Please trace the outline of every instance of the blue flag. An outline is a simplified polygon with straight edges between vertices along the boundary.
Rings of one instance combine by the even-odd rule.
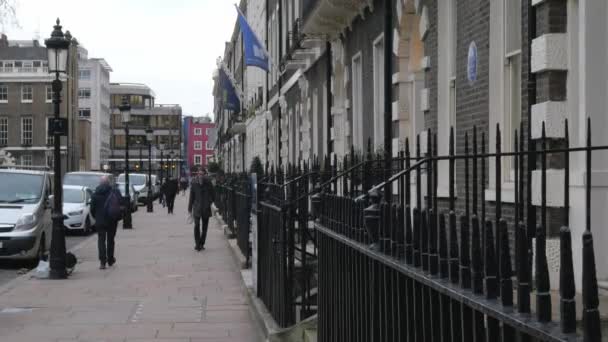
[[[223,67],[219,67],[220,79],[220,84],[222,92],[222,101],[224,105],[224,109],[229,110],[236,111],[236,112],[240,111],[240,100],[238,96],[234,85],[227,74]]]
[[[248,66],[253,66],[258,67],[269,72],[269,62],[268,53],[250,26],[242,13],[236,5],[235,6],[238,12],[238,17],[240,29],[243,36],[245,63]]]

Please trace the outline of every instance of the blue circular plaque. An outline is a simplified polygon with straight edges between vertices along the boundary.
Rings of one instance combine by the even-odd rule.
[[[467,77],[469,81],[470,84],[473,84],[477,79],[477,72],[478,60],[477,47],[475,42],[474,41],[470,43],[468,51],[467,68]]]

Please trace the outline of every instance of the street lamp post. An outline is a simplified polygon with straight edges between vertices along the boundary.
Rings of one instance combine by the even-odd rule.
[[[164,144],[160,143],[162,144],[159,144],[159,149],[161,150],[160,163],[160,179],[162,184],[164,173]]]
[[[172,151],[169,152],[170,160],[169,168],[170,176],[173,177],[174,159],[174,152]]]
[[[123,229],[132,229],[132,223],[131,208],[130,204],[131,202],[130,191],[129,168],[129,127],[131,107],[130,103],[127,100],[126,95],[123,99],[119,109],[122,117],[122,121],[125,126],[126,143],[125,146],[125,167],[124,171],[125,175],[125,203],[128,203],[127,208],[124,212],[123,225]]]
[[[66,120],[60,119],[60,110],[62,83],[59,77],[61,72],[67,74],[67,65],[70,42],[63,34],[59,19],[57,19],[56,24],[50,38],[45,40],[48,56],[48,65],[49,73],[55,73],[55,79],[52,83],[54,115],[52,122],[52,128],[54,139],[54,189],[52,217],[53,222],[51,243],[50,260],[50,279],[63,279],[67,278],[66,262],[66,246],[63,213],[62,202],[61,163],[61,153],[60,148],[61,136],[67,133]]]
[[[153,136],[154,138],[154,131],[151,129],[146,129],[146,136],[148,144],[148,179],[147,212],[153,212],[153,204],[152,183],[151,173],[152,171],[151,159],[152,149],[151,151]]]

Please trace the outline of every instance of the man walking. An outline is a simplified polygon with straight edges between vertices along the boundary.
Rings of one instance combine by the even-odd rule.
[[[182,192],[182,196],[185,196],[188,185],[188,181],[183,175],[180,180],[180,187]]]
[[[100,269],[106,269],[106,263],[112,266],[116,261],[114,255],[115,241],[118,219],[112,216],[115,209],[111,207],[116,204],[114,200],[118,201],[122,196],[118,193],[116,189],[112,189],[109,179],[106,175],[101,178],[100,184],[96,189],[92,197],[90,210],[96,221],[95,225],[98,235],[98,249],[100,264]]]
[[[215,200],[215,193],[213,184],[206,175],[206,171],[199,168],[196,178],[193,180],[191,185],[188,206],[188,211],[194,221],[194,230],[195,250],[200,251],[205,249],[204,247],[206,239],[209,219],[211,215],[211,205]],[[201,221],[202,223],[202,233],[201,230]]]
[[[168,212],[169,214],[173,214],[173,213],[175,198],[178,192],[178,185],[177,180],[171,179],[171,177],[167,178],[167,182],[165,190],[165,197],[167,204]]]

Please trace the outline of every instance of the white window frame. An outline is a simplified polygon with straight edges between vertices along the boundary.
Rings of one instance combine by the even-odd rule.
[[[521,8],[521,0],[505,0],[504,7],[504,54],[505,65],[504,72],[504,104],[503,121],[501,125],[502,132],[502,151],[513,151],[513,133],[516,128],[519,132],[519,123],[522,118],[522,112],[521,107],[522,99],[521,80],[522,68],[522,53],[521,30],[522,23]],[[514,182],[514,172],[513,168],[514,164],[511,158],[503,158],[503,178],[508,181]],[[515,27],[515,32],[511,32],[519,41],[519,48],[511,49],[507,48],[508,40],[508,28]],[[517,19],[515,23],[508,23],[506,4],[516,3],[515,9],[520,14],[513,17]]]
[[[78,91],[78,98],[81,99],[90,99],[91,97],[91,88],[86,88],[86,87],[84,88],[79,88]],[[84,96],[86,95],[84,94],[88,89],[88,96]]]
[[[511,82],[510,75],[512,58],[517,56],[521,57],[521,49],[507,52],[507,34],[506,29],[513,26],[506,22],[507,14],[505,4],[514,2],[513,0],[491,1],[490,10],[490,41],[495,43],[490,45],[489,78],[489,106],[490,110],[489,123],[488,145],[490,154],[496,152],[496,125],[500,123],[501,131],[501,152],[512,151],[513,147],[513,133],[512,116],[507,109],[511,107]],[[514,174],[511,169],[512,159],[503,157],[501,161],[501,182],[502,202],[514,203]],[[496,171],[494,162],[489,162],[489,184],[485,192],[486,201],[494,201],[496,197]],[[521,82],[519,82],[518,95],[521,100]],[[521,118],[521,102],[519,102],[519,115]],[[521,21],[521,14],[517,20]]]
[[[0,103],[8,103],[8,85],[4,84],[2,84],[1,86],[0,84],[0,89],[4,90],[5,91],[0,92],[6,96],[5,100],[0,98]]]
[[[7,146],[8,144],[8,133],[9,135],[8,128],[8,117],[0,117],[0,146]]]
[[[383,150],[387,148],[384,144],[384,110],[385,112],[384,103],[384,44],[385,44],[383,32],[374,40],[372,45],[373,57],[373,134],[374,150],[375,150],[382,146]]]
[[[194,141],[194,150],[202,150],[202,141]]]
[[[202,161],[203,159],[201,154],[195,154],[194,157],[193,161],[195,166],[200,166],[202,165]]]
[[[31,116],[22,116],[21,119],[21,145],[29,146],[33,146],[34,134],[34,118]],[[29,132],[30,136],[26,138],[26,133],[27,133],[25,129],[26,127],[26,120],[31,120],[30,128]],[[29,143],[25,141],[27,140],[25,139],[29,139]]]
[[[52,103],[53,101],[53,95],[52,86],[48,85],[45,87],[46,91],[46,95],[45,93],[46,99],[45,103]],[[49,96],[50,94],[50,98]]]
[[[87,107],[82,107],[84,108],[79,108],[78,113],[79,118],[90,118],[91,116],[91,108]],[[87,111],[88,110],[89,114],[88,116],[84,116],[83,117],[82,112]]]
[[[449,137],[452,126],[456,132],[456,82],[457,62],[456,58],[457,48],[457,9],[456,4],[457,0],[443,0],[438,3],[438,16],[447,20],[438,21],[438,46],[439,52],[437,57],[438,77],[437,101],[438,115],[439,119],[437,123],[438,155],[447,155],[449,151]],[[449,194],[449,169],[447,160],[440,160],[438,167],[438,196],[446,198]]]
[[[24,154],[23,153],[20,157],[20,165],[23,166],[32,166],[33,164],[33,158],[32,154],[28,153]]]
[[[52,146],[54,143],[54,136],[50,134],[49,133],[49,119],[51,118],[50,116],[45,118],[45,132],[46,142],[47,146]]]
[[[91,69],[79,69],[79,80],[90,80],[91,78]],[[88,72],[88,76],[87,77],[83,77],[83,74],[86,72]]]
[[[209,151],[211,150],[212,152],[213,148],[211,145],[210,147],[210,141],[207,140],[205,144],[206,150]]]
[[[22,85],[21,88],[21,103],[33,103],[34,92],[33,87],[32,85]],[[26,91],[29,87],[29,99],[25,98],[24,98],[27,93]]]
[[[351,68],[352,78],[351,100],[352,104],[352,125],[353,129],[352,134],[352,139],[353,145],[361,151],[365,151],[365,146],[363,134],[363,108],[362,93],[363,89],[362,85],[363,79],[363,60],[362,53],[358,51],[352,58]],[[358,69],[354,67],[358,65]]]
[[[194,135],[197,136],[202,136],[202,128],[194,128]]]

